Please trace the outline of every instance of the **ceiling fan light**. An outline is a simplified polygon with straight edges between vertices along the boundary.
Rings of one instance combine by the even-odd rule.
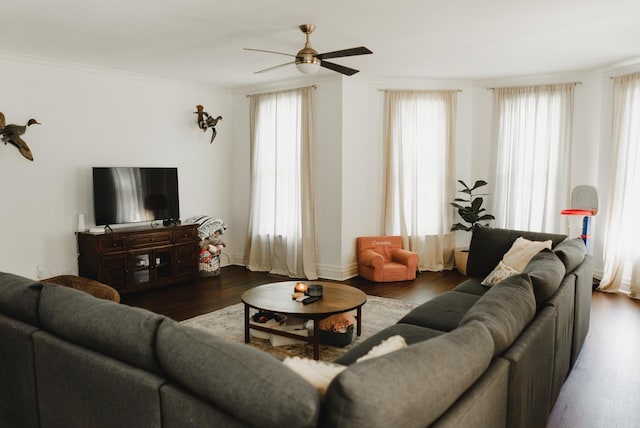
[[[316,61],[308,62],[302,61],[298,61],[296,62],[296,66],[299,71],[304,74],[313,74],[317,72],[320,67],[320,61],[319,61],[315,58],[313,59]]]

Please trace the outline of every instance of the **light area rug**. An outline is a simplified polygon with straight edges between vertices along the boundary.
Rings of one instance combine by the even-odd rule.
[[[367,296],[367,301],[362,308],[362,335],[358,336],[354,333],[354,339],[350,344],[343,347],[338,347],[320,344],[320,360],[327,361],[332,361],[374,334],[395,323],[411,310],[415,308],[417,304],[397,300],[372,296]],[[244,304],[240,303],[216,311],[198,316],[181,322],[184,325],[208,331],[218,336],[224,337],[233,341],[244,342]],[[312,345],[306,343],[276,346],[272,346],[269,340],[251,337],[250,345],[272,354],[281,359],[294,356],[313,358],[313,353]]]

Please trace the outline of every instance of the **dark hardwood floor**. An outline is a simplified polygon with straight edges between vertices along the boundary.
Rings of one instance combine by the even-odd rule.
[[[564,386],[550,416],[548,428],[640,427],[640,311],[640,301],[630,299],[622,295],[593,292],[590,330],[581,353]],[[238,266],[223,267],[220,277],[202,278],[196,283],[190,283],[134,294],[122,296],[122,303],[148,309],[179,321],[241,302],[240,297],[245,290],[261,284],[289,280],[284,277],[250,271]],[[370,295],[397,299],[420,304],[453,288],[466,278],[455,272],[448,271],[440,273],[426,272],[419,274],[415,281],[395,283],[372,283],[359,277],[342,282],[359,288]]]
[[[552,411],[547,428],[561,428],[574,427],[587,428],[640,427],[640,301],[631,299],[621,294],[612,294],[595,291],[592,296],[590,327],[586,341]]]
[[[244,291],[261,284],[291,280],[286,277],[257,272],[251,272],[240,266],[223,266],[221,276],[208,278],[200,278],[196,283],[186,283],[160,289],[131,294],[122,295],[122,303],[147,309],[179,321],[226,307],[241,302],[241,296]],[[397,299],[419,304],[427,301],[440,294],[453,288],[466,278],[453,271],[446,272],[426,272],[419,274],[415,281],[394,283],[373,283],[360,277],[356,277],[342,282],[357,287],[369,295]]]

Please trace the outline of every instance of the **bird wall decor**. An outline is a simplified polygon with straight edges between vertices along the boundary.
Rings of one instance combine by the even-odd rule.
[[[9,143],[17,147],[22,155],[29,160],[33,161],[33,154],[25,141],[21,137],[32,124],[41,124],[35,119],[29,119],[25,125],[6,124],[5,115],[0,111],[0,140],[6,144]]]
[[[222,116],[218,116],[214,118],[206,112],[205,113],[204,108],[201,104],[196,106],[197,111],[193,113],[198,114],[197,121],[199,128],[205,132],[209,127],[212,131],[212,137],[211,135],[210,145],[215,138],[217,134],[215,127],[217,125],[218,121],[222,121]]]

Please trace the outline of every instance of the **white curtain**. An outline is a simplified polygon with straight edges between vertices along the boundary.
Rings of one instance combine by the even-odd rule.
[[[251,166],[251,185],[250,214],[247,243],[245,249],[245,264],[249,270],[265,271],[295,278],[316,279],[314,199],[314,190],[311,148],[313,144],[313,87],[251,96],[250,102]]]
[[[610,187],[609,210],[604,243],[604,272],[600,287],[602,291],[615,292],[623,288],[623,282],[629,281],[629,296],[640,299],[640,230],[638,226],[638,215],[640,209],[640,73],[614,78],[612,142],[612,169],[614,175]]]
[[[389,235],[402,235],[405,247],[419,254],[419,270],[439,271],[453,268],[454,234],[450,232],[454,212],[449,203],[454,197],[455,187],[454,157],[453,153],[456,104],[456,91],[387,91],[385,97],[387,159],[385,209],[385,233]]]
[[[573,116],[574,84],[562,84],[511,88],[495,88],[494,93],[494,134],[497,138],[497,157],[494,180],[495,190],[493,213],[496,218],[496,227],[543,232],[567,233],[567,224],[560,214],[561,209],[569,208],[570,158]]]

